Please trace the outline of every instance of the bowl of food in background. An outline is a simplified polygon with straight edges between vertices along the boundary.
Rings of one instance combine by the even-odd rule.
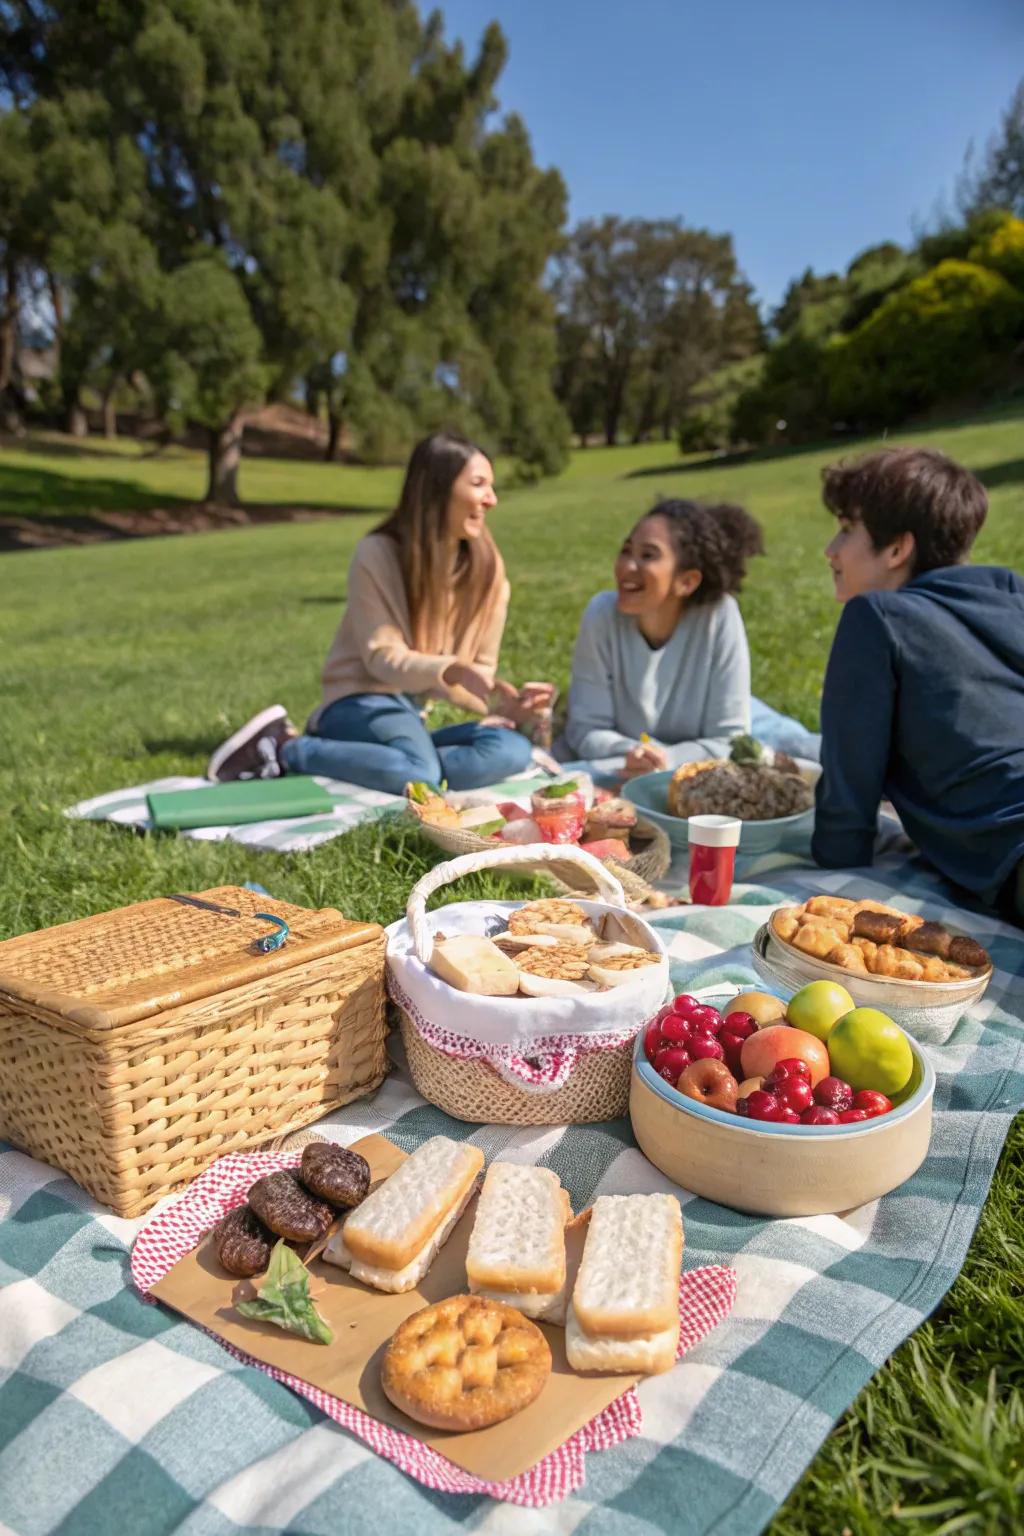
[[[800,904],[778,908],[756,934],[752,946],[753,965],[759,976],[773,987],[795,989],[815,980],[828,980],[844,986],[857,1003],[882,1009],[918,1040],[936,1044],[945,1043],[967,1008],[981,999],[994,973],[990,955],[976,940],[946,925],[868,898],[856,899],[821,893]]]
[[[819,764],[772,751],[749,737],[736,737],[728,759],[705,759],[670,770],[639,776],[623,785],[622,795],[665,832],[674,848],[685,851],[688,844],[687,822],[690,815],[722,815],[738,818],[742,823],[738,852],[743,856],[771,852],[789,844],[797,845],[809,837],[814,822],[814,788],[821,771]]]

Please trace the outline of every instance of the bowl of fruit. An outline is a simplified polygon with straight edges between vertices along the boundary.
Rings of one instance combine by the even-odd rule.
[[[842,987],[820,981],[807,985],[787,1000],[770,993],[719,991],[703,999],[683,993],[662,1008],[636,1043],[631,1080],[630,1114],[637,1143],[651,1162],[681,1187],[718,1203],[752,1214],[791,1217],[841,1212],[882,1196],[909,1178],[924,1161],[930,1138],[935,1076],[927,1057],[905,1032],[877,1008],[857,1008]]]

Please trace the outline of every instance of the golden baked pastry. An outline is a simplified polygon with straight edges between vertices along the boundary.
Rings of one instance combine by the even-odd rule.
[[[551,1350],[541,1330],[518,1310],[502,1302],[475,1295],[460,1295],[438,1302],[413,1314],[399,1326],[386,1348],[382,1366],[382,1387],[389,1400],[409,1417],[432,1427],[460,1431],[475,1430],[502,1421],[524,1408],[538,1396],[551,1373]]]
[[[812,897],[800,906],[779,908],[771,917],[772,936],[807,955],[852,972],[899,980],[944,983],[971,978],[991,965],[990,955],[972,939],[952,934],[940,924],[874,901],[858,902],[824,895]]]

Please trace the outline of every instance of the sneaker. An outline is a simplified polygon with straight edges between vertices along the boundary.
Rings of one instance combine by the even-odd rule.
[[[283,707],[275,704],[256,715],[222,744],[212,756],[207,766],[206,777],[216,782],[276,778],[284,772],[280,760],[280,749],[296,732]]]

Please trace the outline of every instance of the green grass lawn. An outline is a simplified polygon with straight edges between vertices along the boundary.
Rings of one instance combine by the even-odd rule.
[[[4,707],[0,778],[0,937],[169,891],[256,878],[279,896],[391,922],[412,884],[437,854],[414,836],[382,826],[363,828],[311,854],[290,858],[67,822],[61,808],[85,796],[169,773],[201,772],[210,749],[253,710],[279,700],[300,720],[316,700],[320,662],[337,623],[352,546],[396,496],[398,471],[247,459],[242,492],[254,503],[347,508],[346,517],[190,537],[144,539],[0,556],[0,694]],[[875,1379],[837,1429],[772,1526],[777,1534],[1019,1530],[1009,1480],[1024,1458],[1024,1138],[1019,1127],[1004,1154],[968,1263],[941,1310]],[[516,681],[548,675],[564,687],[578,615],[591,593],[608,584],[615,549],[632,520],[660,495],[739,501],[763,522],[769,555],[754,563],[742,602],[753,654],[755,690],[778,706],[816,725],[822,673],[837,613],[822,552],[834,526],[819,501],[820,470],[836,449],[717,461],[682,460],[665,444],[578,453],[560,479],[503,494],[493,524],[512,578],[513,602],[501,669]],[[0,452],[0,518],[172,505],[197,499],[204,485],[203,456],[175,448],[157,458],[130,443],[81,445],[49,437]],[[1024,567],[1024,465],[1020,408],[915,435],[972,465],[991,488],[992,507],[976,558]],[[909,1506],[949,1499],[943,1510],[915,1517]],[[986,1408],[989,1372],[999,1373],[993,1407]]]

